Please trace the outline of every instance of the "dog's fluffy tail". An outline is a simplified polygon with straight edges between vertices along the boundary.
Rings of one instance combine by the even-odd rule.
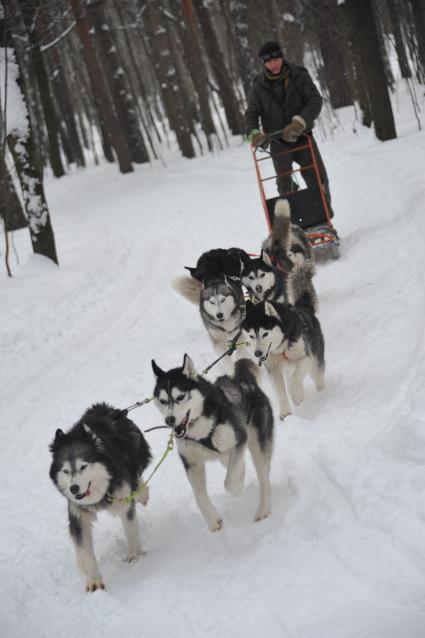
[[[274,218],[271,236],[273,245],[277,245],[287,254],[290,248],[292,239],[290,207],[288,200],[284,199],[278,199],[276,202],[274,212]]]
[[[171,285],[174,290],[185,298],[189,301],[194,304],[199,304],[200,300],[200,295],[202,287],[202,283],[192,277],[188,276],[179,276],[173,280]]]
[[[289,302],[295,306],[307,308],[316,313],[318,309],[318,302],[316,292],[312,283],[312,279],[316,271],[313,260],[307,260],[299,264],[295,265],[288,278],[288,296]]]

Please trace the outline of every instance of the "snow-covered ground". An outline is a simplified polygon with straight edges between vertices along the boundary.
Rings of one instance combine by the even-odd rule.
[[[342,125],[321,147],[331,179],[337,228],[343,240],[341,259],[320,265],[316,281],[327,351],[327,390],[319,396],[307,381],[305,402],[283,424],[277,420],[272,470],[272,517],[260,523],[253,522],[258,490],[253,468],[249,463],[245,491],[238,500],[223,491],[224,468],[211,464],[208,475],[210,495],[225,519],[222,532],[208,533],[175,450],[152,480],[150,505],[139,510],[143,546],[149,554],[135,564],[123,564],[125,545],[119,521],[103,514],[95,527],[95,548],[107,589],[86,595],[67,532],[66,503],[50,482],[48,445],[57,427],[68,429],[91,403],[102,399],[122,408],[153,393],[152,357],[164,368],[179,365],[186,351],[202,369],[215,358],[195,308],[171,291],[170,280],[208,248],[238,245],[254,253],[267,233],[249,149],[236,138],[225,152],[191,161],[170,154],[166,165],[139,167],[133,175],[120,176],[115,165],[77,172],[46,184],[61,267],[31,255],[27,230],[14,234],[21,264],[11,259],[14,279],[8,279],[1,264],[0,293],[1,418],[0,631],[4,637],[170,637],[417,638],[425,637],[425,279],[424,223],[425,205],[425,133],[419,131],[404,87],[399,87],[398,140],[379,144],[369,131],[352,132],[352,110],[341,113]],[[142,429],[162,423],[159,414],[151,404],[130,414]],[[158,461],[166,445],[166,434],[161,430],[146,435]]]

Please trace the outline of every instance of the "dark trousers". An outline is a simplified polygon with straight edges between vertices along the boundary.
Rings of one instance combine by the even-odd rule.
[[[309,147],[302,150],[296,150],[297,147],[307,145],[307,140],[302,137],[295,143],[291,144],[274,141],[271,142],[270,150],[277,177],[276,182],[279,194],[281,196],[298,189],[298,185],[294,181],[292,175],[278,175],[291,170],[294,162],[302,168],[313,163]],[[326,201],[328,205],[331,219],[334,215],[331,205],[331,200],[328,177],[323,161],[316,143],[313,136],[310,136],[318,167],[321,182],[323,186]],[[318,187],[315,171],[311,168],[300,172],[303,179],[308,189]],[[295,149],[280,155],[279,152],[292,150],[290,149]]]

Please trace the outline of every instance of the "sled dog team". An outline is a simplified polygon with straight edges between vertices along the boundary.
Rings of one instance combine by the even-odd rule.
[[[258,384],[260,368],[264,363],[277,401],[280,419],[291,413],[286,386],[294,404],[299,405],[303,401],[305,376],[310,375],[319,391],[324,388],[324,341],[319,321],[316,316],[317,298],[312,281],[315,270],[311,248],[302,230],[291,222],[288,200],[277,200],[272,232],[263,244],[260,258],[252,258],[240,248],[215,249],[203,254],[187,276],[178,277],[173,283],[174,289],[199,307],[201,318],[216,351],[222,355],[231,340],[246,339],[251,348],[237,348],[233,374],[220,376],[213,384],[197,371],[191,358],[185,353],[181,366],[164,372],[154,360],[152,366],[155,377],[154,400],[167,425],[174,433],[178,451],[199,508],[210,531],[220,530],[223,522],[207,493],[205,465],[206,461],[219,460],[226,468],[224,487],[229,492],[238,496],[243,489],[245,470],[245,449],[249,449],[258,478],[259,498],[254,520],[259,521],[270,515],[270,465],[273,443],[273,414],[269,400]],[[123,500],[143,485],[142,475],[151,459],[150,449],[141,431],[127,416],[127,411],[116,409],[106,404],[96,404],[87,410],[80,420],[66,433],[58,429],[50,448],[53,457],[50,472],[51,479],[68,502],[69,531],[76,551],[77,562],[84,575],[88,592],[104,588],[93,547],[92,526],[98,511],[105,509],[121,518],[128,549],[126,561],[133,561],[143,554],[140,544],[135,501],[148,504],[148,488],[140,489],[136,500]]]

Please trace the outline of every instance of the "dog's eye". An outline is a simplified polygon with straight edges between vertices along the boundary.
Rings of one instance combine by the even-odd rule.
[[[87,467],[87,464],[83,464],[80,468],[80,471],[84,471]]]
[[[167,405],[168,402],[164,399],[160,399],[159,401],[161,405]]]
[[[226,300],[226,298],[224,297],[220,300],[220,304],[221,302],[223,304]]]
[[[264,332],[263,334],[263,338],[268,336],[269,332]]]
[[[261,273],[260,276],[260,278],[264,278],[265,277],[265,273]]]
[[[70,473],[70,471],[66,469],[64,469],[62,470],[64,474],[69,475]]]
[[[212,299],[210,299],[209,302],[211,305],[215,305],[215,301]]]
[[[248,277],[250,280],[254,280],[254,275],[250,274],[252,275],[248,275],[250,276]]]
[[[254,339],[254,336],[253,335],[249,335],[250,339]]]
[[[177,395],[176,400],[177,402],[181,402],[185,397],[185,394],[182,394],[178,396]]]

